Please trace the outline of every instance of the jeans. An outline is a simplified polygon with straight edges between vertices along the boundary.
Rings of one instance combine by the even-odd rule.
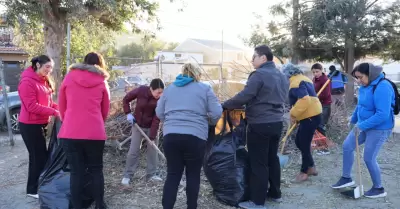
[[[250,193],[251,201],[258,205],[263,205],[267,196],[274,198],[281,198],[280,182],[281,180],[281,171],[279,159],[277,154],[278,150],[280,137],[282,132],[283,122],[275,122],[277,123],[253,124],[249,124],[249,127],[247,135],[247,145],[249,156],[251,173],[250,178]],[[268,189],[268,183],[270,184]]]
[[[173,209],[175,204],[179,185],[184,169],[186,173],[186,183],[187,209],[197,209],[197,203],[200,186],[200,174],[206,146],[206,141],[192,135],[184,134],[168,134],[164,136],[163,147],[167,162],[167,177],[164,186],[163,191],[162,204],[164,209]]]
[[[317,115],[312,117],[301,120],[299,123],[300,124],[298,130],[295,140],[295,143],[298,148],[301,152],[302,158],[301,172],[303,173],[307,173],[307,172],[310,167],[314,167],[314,163],[311,151],[311,143],[315,132],[318,126],[320,125],[321,121],[321,115]]]
[[[71,202],[74,209],[82,209],[82,198],[84,189],[85,181],[85,176],[86,170],[90,175],[92,181],[90,191],[92,196],[95,201],[96,209],[100,209],[105,208],[104,203],[104,187],[103,164],[103,153],[105,141],[103,140],[88,140],[66,139],[62,139],[64,152],[66,152],[67,160],[71,170],[70,184],[71,196]]]
[[[364,155],[364,159],[372,180],[374,188],[381,188],[381,175],[379,166],[377,162],[377,156],[382,146],[387,140],[392,132],[392,128],[388,130],[369,130],[360,132],[358,139],[359,145],[364,144],[365,142]],[[353,165],[354,159],[354,153],[353,153],[356,148],[354,128],[349,134],[343,144],[343,171],[342,176],[347,178],[351,178],[351,170]]]
[[[27,186],[26,190],[27,194],[37,194],[38,188],[38,183],[40,175],[44,168],[48,158],[48,151],[46,145],[46,141],[45,137],[46,133],[46,124],[41,125],[37,124],[25,124],[20,122],[19,124],[21,135],[26,146],[29,154],[29,165]]]
[[[127,156],[126,164],[124,173],[124,177],[127,178],[131,178],[134,174],[138,166],[139,162],[140,153],[140,149],[143,137],[139,130],[134,126],[132,128],[131,142],[129,150]],[[158,160],[158,154],[154,147],[149,145],[148,144],[146,152],[147,170],[146,168],[147,177],[149,178],[156,174],[157,170]],[[148,128],[142,128],[142,129],[146,134],[150,133]],[[153,142],[157,145],[157,143],[156,138]]]

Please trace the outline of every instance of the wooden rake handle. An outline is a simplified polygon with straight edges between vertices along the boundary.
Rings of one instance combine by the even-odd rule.
[[[159,155],[165,160],[166,160],[165,156],[164,155],[159,149],[155,143],[151,140],[150,139],[144,131],[135,123],[134,125],[139,131],[146,140],[147,141],[149,145],[153,146]]]

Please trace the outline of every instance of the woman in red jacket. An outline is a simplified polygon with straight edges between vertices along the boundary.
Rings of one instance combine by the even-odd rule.
[[[19,124],[21,135],[29,153],[29,167],[27,187],[27,195],[38,199],[37,191],[38,189],[38,179],[46,163],[48,155],[45,138],[46,128],[47,125],[51,116],[58,116],[59,114],[57,104],[53,102],[52,97],[53,91],[49,76],[53,69],[54,63],[47,55],[42,55],[32,59],[31,62],[33,64],[22,73],[20,82],[18,88],[18,92],[22,103],[19,118]]]
[[[58,137],[62,139],[64,148],[71,171],[70,187],[71,189],[71,201],[74,209],[81,209],[83,191],[85,182],[84,177],[86,170],[91,174],[92,183],[91,192],[96,204],[96,209],[100,209],[105,208],[103,197],[104,196],[103,156],[104,145],[107,138],[105,128],[105,121],[109,112],[110,104],[110,98],[109,89],[106,81],[109,77],[103,57],[100,54],[92,52],[85,56],[83,64],[75,64],[71,66],[61,85],[59,93],[59,107],[62,123]]]
[[[325,88],[318,97],[322,105],[323,110],[322,115],[322,122],[319,127],[318,130],[319,131],[324,135],[326,135],[326,126],[329,120],[331,113],[331,105],[332,101],[331,96],[331,86],[330,84],[325,87]],[[314,76],[313,81],[315,89],[317,93],[321,90],[324,85],[329,79],[325,73],[323,73],[323,68],[321,64],[317,63],[312,66],[312,72]]]
[[[164,84],[162,80],[157,78],[152,80],[149,86],[141,86],[129,92],[123,99],[123,108],[129,122],[133,124],[137,123],[149,137],[152,140],[157,144],[156,137],[158,130],[160,121],[156,115],[155,111],[157,104],[157,102],[163,92]],[[121,183],[126,186],[129,185],[130,179],[134,173],[139,163],[140,147],[143,137],[137,128],[134,125],[132,129],[131,145],[127,155],[126,166],[124,173],[124,176]],[[158,156],[156,150],[151,146],[147,146],[147,179],[152,180],[161,181],[162,179],[156,175],[158,160]],[[130,102],[136,99],[136,105],[133,115],[131,112]]]

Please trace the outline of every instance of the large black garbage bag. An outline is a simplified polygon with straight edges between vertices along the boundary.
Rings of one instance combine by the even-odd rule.
[[[233,127],[229,113],[225,113],[223,130],[213,138],[209,139],[209,144],[212,140],[212,145],[210,149],[206,151],[205,162],[203,168],[205,174],[213,189],[213,193],[216,197],[218,201],[231,206],[237,206],[240,202],[249,200],[248,182],[249,174],[249,167],[248,154],[245,148],[246,142],[246,126],[242,117],[240,123],[237,127]],[[225,129],[227,121],[231,131],[226,133]]]
[[[43,209],[68,209],[72,208],[70,201],[70,171],[67,160],[66,155],[62,147],[62,141],[57,138],[57,135],[60,129],[61,125],[61,121],[57,118],[54,123],[50,138],[49,147],[49,156],[44,170],[41,175],[39,179],[39,189],[38,189],[40,208]],[[88,208],[93,202],[93,198],[91,196],[89,191],[90,183],[90,175],[86,172],[85,179],[85,187],[84,193],[82,199],[84,208]]]

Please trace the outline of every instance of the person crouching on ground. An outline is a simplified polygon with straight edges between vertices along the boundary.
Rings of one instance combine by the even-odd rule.
[[[395,94],[392,85],[386,80],[384,80],[384,75],[382,72],[382,67],[375,66],[370,63],[362,63],[353,70],[352,75],[360,84],[358,102],[355,110],[352,115],[350,123],[355,125],[347,137],[343,144],[343,165],[342,176],[338,182],[331,187],[337,189],[351,186],[355,184],[351,177],[351,171],[354,159],[354,151],[356,147],[355,138],[355,131],[359,131],[359,136],[358,140],[360,145],[365,143],[364,155],[364,159],[372,180],[374,186],[363,195],[370,198],[385,197],[387,194],[382,186],[380,169],[377,160],[377,156],[381,148],[391,134],[395,122],[393,107],[395,104]]]
[[[252,63],[253,66],[256,70],[251,73],[243,90],[233,97],[223,103],[223,108],[230,109],[240,108],[244,105],[246,105],[245,111],[246,119],[248,123],[247,144],[251,171],[250,180],[250,201],[239,203],[240,207],[248,209],[257,208],[265,208],[264,204],[267,197],[271,200],[281,202],[281,188],[280,190],[281,173],[280,162],[277,154],[283,127],[284,105],[288,98],[289,84],[288,78],[277,69],[273,60],[273,54],[268,46],[262,45],[255,48]]]
[[[311,151],[311,144],[314,134],[322,119],[321,112],[322,114],[322,106],[318,98],[312,82],[308,77],[304,76],[302,70],[291,64],[283,66],[283,73],[289,77],[290,81],[289,99],[292,106],[290,113],[293,121],[299,124],[297,135],[296,133],[295,143],[301,152],[302,158],[302,163],[300,172],[296,177],[294,181],[299,183],[308,179],[309,175],[317,175],[317,173]]]
[[[46,164],[48,156],[48,151],[46,145],[46,141],[45,136],[46,132],[46,128],[51,116],[59,116],[58,105],[52,101],[53,90],[50,78],[50,75],[53,69],[54,63],[47,55],[42,55],[32,59],[31,61],[32,65],[22,72],[21,79],[18,88],[18,93],[22,102],[19,118],[18,117],[19,122],[20,132],[29,154],[29,166],[27,186],[26,191],[28,196],[38,198],[38,185],[39,177]]]
[[[196,209],[200,184],[200,174],[204,157],[207,137],[208,137],[208,128],[209,122],[215,125],[222,115],[222,108],[215,94],[210,86],[200,82],[201,72],[199,67],[195,64],[188,63],[183,65],[182,74],[178,75],[176,79],[165,91],[158,102],[156,110],[157,115],[163,122],[163,145],[164,151],[167,161],[167,178],[164,185],[162,203],[164,209],[173,209],[176,200],[179,184],[185,168],[187,183],[186,187],[187,205],[187,209]]]
[[[135,123],[143,130],[156,145],[158,144],[157,134],[160,121],[156,115],[155,111],[157,104],[157,102],[162,94],[164,89],[164,84],[162,80],[158,78],[151,80],[150,86],[143,85],[127,93],[123,100],[123,108],[129,122],[133,125],[132,129],[131,142],[127,156],[126,165],[123,178],[121,182],[123,185],[128,186],[132,177],[137,169],[139,163],[140,149],[143,137],[141,133],[135,125]],[[158,163],[158,154],[156,150],[153,146],[148,145],[146,150],[147,166],[147,171],[146,179],[149,180],[162,181],[162,179],[156,175]],[[130,102],[136,99],[136,104],[134,114],[132,114]]]
[[[105,64],[103,57],[98,53],[92,52],[86,55],[82,64],[75,64],[71,66],[62,83],[59,92],[59,106],[62,123],[58,136],[63,143],[63,148],[66,153],[68,163],[71,169],[70,185],[71,191],[71,201],[74,209],[82,209],[82,198],[84,190],[86,171],[90,174],[92,183],[89,191],[95,201],[95,209],[105,209],[104,199],[103,153],[106,138],[105,121],[108,115],[110,107],[110,95],[108,86],[106,82],[109,76]]]

